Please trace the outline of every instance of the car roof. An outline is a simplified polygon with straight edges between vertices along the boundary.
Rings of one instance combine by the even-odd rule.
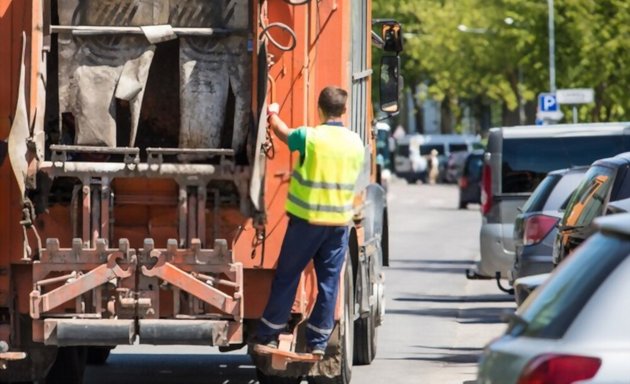
[[[563,176],[570,173],[585,173],[589,168],[589,166],[574,166],[576,167],[567,168],[551,171],[547,174],[552,175],[558,175]]]
[[[607,209],[609,210],[613,213],[625,213],[630,212],[630,198],[614,201],[609,202]]]
[[[406,135],[398,140],[398,144],[406,144],[412,141],[416,142],[420,144],[444,144],[448,143],[452,144],[479,143],[480,141],[479,137],[475,135],[446,134],[428,135],[424,135],[416,133],[412,133]]]
[[[595,225],[602,231],[610,232],[626,236],[630,236],[630,213],[621,213],[605,216],[599,217],[594,220]]]
[[[601,165],[617,167],[625,165],[630,162],[630,152],[625,152],[615,156],[607,158],[596,160],[592,165]]]
[[[563,124],[540,126],[522,126],[508,127],[492,128],[489,133],[501,133],[504,138],[552,137],[575,136],[596,136],[617,135],[622,133],[626,133],[630,134],[630,122],[619,122],[617,123],[596,123],[574,124]]]

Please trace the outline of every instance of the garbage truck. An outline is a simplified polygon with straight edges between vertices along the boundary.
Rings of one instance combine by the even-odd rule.
[[[261,383],[297,382],[305,377],[316,383],[349,383],[353,364],[370,364],[376,351],[376,330],[384,318],[384,266],[388,264],[386,199],[383,188],[376,182],[374,107],[390,114],[397,112],[402,28],[394,20],[372,20],[370,0],[0,0],[0,275],[0,382],[28,381],[54,383],[81,382],[86,363],[103,364],[113,347],[132,344],[209,346],[224,351],[249,348]],[[350,238],[335,316],[335,328],[324,360],[308,363],[251,353],[250,343],[267,300],[287,222],[284,206],[293,165],[297,160],[267,126],[266,105],[279,102],[281,118],[293,127],[318,124],[317,95],[328,84],[347,88],[350,99],[344,125],[358,133],[365,143],[365,166],[359,178]],[[305,350],[304,328],[317,293],[316,276],[311,265],[303,272],[293,306],[289,328],[279,347],[289,354]],[[372,49],[380,50],[380,68],[372,69]],[[379,94],[373,107],[372,78]]]

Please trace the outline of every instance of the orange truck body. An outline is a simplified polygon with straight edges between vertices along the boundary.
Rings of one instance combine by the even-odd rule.
[[[71,10],[76,0],[0,0],[0,139],[8,142],[9,154],[0,168],[0,340],[7,344],[0,352],[6,369],[0,371],[0,379],[36,380],[52,372],[57,352],[138,343],[214,345],[226,350],[247,346],[266,303],[287,222],[284,205],[295,156],[266,127],[263,108],[272,101],[281,104],[280,116],[292,127],[318,124],[317,99],[320,90],[331,84],[345,87],[350,93],[346,125],[361,135],[369,151],[370,179],[357,199],[357,212],[352,229],[349,263],[353,282],[341,286],[353,290],[354,302],[345,304],[343,288],[338,301],[337,319],[341,322],[350,307],[355,325],[345,327],[346,332],[356,330],[354,346],[344,346],[355,351],[355,361],[368,364],[374,356],[364,350],[381,318],[383,280],[381,239],[386,212],[384,194],[375,183],[371,97],[371,1],[309,0],[298,5],[284,0],[179,1],[181,8],[206,12],[211,3],[222,4],[226,36],[215,37],[219,28],[203,19],[175,25],[173,4],[165,20],[155,16],[162,1],[109,0],[84,2],[83,16],[64,24],[64,7]],[[80,71],[95,71],[100,55],[90,56],[71,76],[63,72],[74,63],[62,54],[68,44],[133,45],[145,31],[109,27],[137,27],[136,15],[122,12],[152,2],[155,24],[172,23],[171,36],[153,44],[152,60],[142,87],[135,145],[121,144],[121,123],[123,114],[134,116],[133,101],[113,100],[109,106],[116,110],[117,145],[78,143],[87,126],[75,112],[85,89],[62,91],[64,81],[74,87]],[[245,145],[236,146],[223,139],[218,149],[182,142],[183,116],[189,116],[190,94],[181,79],[189,62],[204,70],[198,59],[185,62],[183,47],[201,40],[229,39],[231,20],[237,20],[246,51],[244,62],[207,76],[230,76],[231,92],[219,107],[225,109],[225,122],[238,115],[247,121]],[[309,313],[317,293],[313,268],[307,268],[300,282],[292,312],[296,324],[290,349],[299,351],[303,342],[298,329]],[[266,359],[254,359],[259,369],[272,375],[314,375],[339,376],[344,367],[327,362],[283,371]],[[99,19],[99,31],[83,34],[72,27],[94,27],[84,21],[98,19],[89,14],[92,2],[97,12],[114,9],[121,18]],[[79,110],[101,130],[104,126],[87,103]],[[241,121],[223,124],[235,138]],[[91,73],[88,83],[99,88],[99,74]],[[240,80],[231,78],[242,67],[248,71]],[[330,344],[342,344],[343,330]],[[26,358],[13,361],[16,352],[25,352]],[[63,107],[74,103],[74,116]],[[134,34],[115,41],[114,34]],[[247,109],[249,116],[239,115],[238,107]],[[74,128],[74,139],[63,136]],[[62,92],[76,92],[70,99]]]

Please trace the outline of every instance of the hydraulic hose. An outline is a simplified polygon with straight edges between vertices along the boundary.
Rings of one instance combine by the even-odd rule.
[[[262,24],[263,28],[261,35],[263,35],[275,46],[279,49],[283,51],[289,51],[293,50],[296,46],[297,42],[297,37],[294,31],[287,25],[283,23],[278,22],[274,22],[267,25]],[[287,45],[283,45],[279,43],[273,38],[269,32],[272,28],[278,28],[283,30],[288,33],[291,37],[291,42]]]

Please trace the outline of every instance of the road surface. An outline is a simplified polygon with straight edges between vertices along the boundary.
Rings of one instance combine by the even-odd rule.
[[[389,195],[391,263],[386,271],[387,291],[387,313],[385,324],[379,328],[377,356],[372,365],[353,368],[353,383],[375,384],[458,383],[475,382],[476,363],[484,345],[503,331],[506,325],[500,321],[502,312],[515,309],[512,298],[498,290],[492,281],[470,281],[465,279],[464,272],[478,257],[480,217],[478,206],[471,205],[468,210],[457,210],[457,187],[449,185],[408,185],[398,180],[391,185]],[[85,382],[91,384],[129,383],[134,384],[184,383],[225,384],[256,384],[255,370],[247,356],[241,351],[221,355],[216,349],[201,347],[167,347],[134,346],[115,348],[106,365],[99,367],[87,367]]]

